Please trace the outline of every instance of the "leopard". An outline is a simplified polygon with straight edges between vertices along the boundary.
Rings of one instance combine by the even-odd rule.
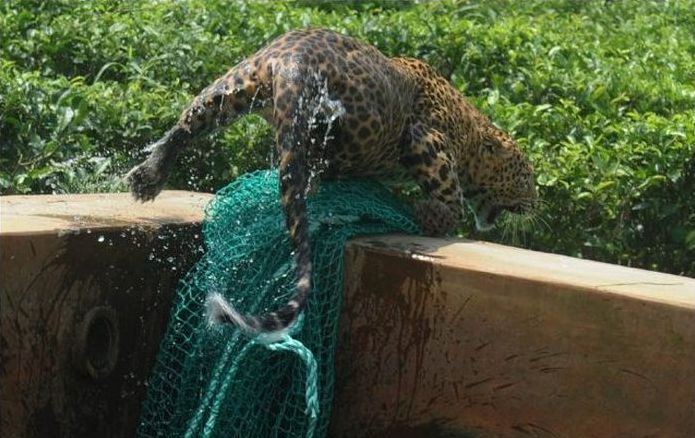
[[[420,189],[422,197],[414,202],[413,213],[424,235],[445,236],[455,230],[463,218],[465,204],[472,210],[477,230],[489,230],[501,214],[527,215],[534,209],[538,198],[532,165],[515,141],[465,98],[460,91],[426,62],[411,57],[389,57],[374,46],[347,35],[320,28],[290,30],[237,64],[199,93],[182,112],[177,124],[148,147],[150,155],[126,175],[134,199],[145,202],[153,200],[162,189],[182,150],[196,139],[230,124],[240,117],[250,113],[260,114],[274,127],[280,199],[296,265],[294,295],[278,310],[252,315],[240,313],[218,293],[211,293],[206,304],[211,322],[236,326],[248,334],[270,340],[277,339],[290,329],[306,306],[312,287],[312,263],[307,212],[307,198],[315,181],[343,178],[405,178]]]

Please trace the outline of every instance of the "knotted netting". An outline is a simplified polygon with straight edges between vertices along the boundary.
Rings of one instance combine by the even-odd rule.
[[[330,417],[334,378],[333,365],[343,286],[343,256],[345,243],[350,237],[398,232],[414,233],[418,230],[405,204],[376,182],[364,181],[324,181],[308,199],[314,287],[306,309],[288,336],[282,342],[266,345],[248,338],[232,326],[209,326],[205,313],[205,299],[210,292],[220,293],[241,312],[256,314],[279,308],[293,295],[295,288],[295,264],[280,202],[277,171],[261,171],[241,177],[220,191],[207,208],[203,228],[205,254],[179,284],[168,326],[149,381],[138,432],[140,437],[325,437]]]

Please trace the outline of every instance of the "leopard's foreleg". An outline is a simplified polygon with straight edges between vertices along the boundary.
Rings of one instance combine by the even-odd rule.
[[[427,128],[418,123],[411,127],[411,143],[401,158],[401,163],[416,181],[424,193],[425,198],[416,202],[415,207],[415,216],[424,234],[431,236],[443,236],[453,232],[462,218],[462,203],[461,192],[455,162],[449,154],[446,137],[440,132],[433,128]]]

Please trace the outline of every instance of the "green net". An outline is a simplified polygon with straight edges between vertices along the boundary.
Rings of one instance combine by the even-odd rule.
[[[314,270],[314,288],[305,311],[288,338],[278,344],[265,345],[249,339],[232,327],[210,326],[205,317],[205,298],[211,292],[221,293],[240,311],[255,314],[279,308],[294,293],[295,267],[278,193],[277,171],[262,171],[241,177],[218,193],[207,209],[203,229],[206,251],[204,256],[179,284],[168,328],[150,378],[138,433],[142,437],[323,437],[327,431],[333,392],[333,363],[342,295],[344,244],[353,236],[418,231],[406,206],[378,183],[366,181],[326,181],[309,197],[308,206]]]

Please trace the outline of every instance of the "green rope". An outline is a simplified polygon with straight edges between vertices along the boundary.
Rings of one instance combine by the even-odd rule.
[[[246,355],[248,351],[253,344],[250,341],[235,358],[231,353],[240,334],[236,333],[228,343],[222,356],[226,360],[221,360],[213,373],[203,399],[201,402],[186,431],[185,438],[195,438],[200,435],[205,438],[209,437],[214,430],[218,417],[220,405],[225,394],[220,388],[228,386],[230,382],[234,377],[241,361]],[[198,432],[200,423],[203,419],[206,412],[210,412],[203,430],[202,435]],[[229,359],[233,359],[233,364],[229,367],[229,371],[225,373]],[[219,376],[224,375],[224,379],[220,382]]]
[[[318,368],[317,363],[311,351],[305,347],[303,343],[294,339],[287,334],[282,340],[284,341],[265,345],[267,348],[273,351],[283,350],[292,352],[301,358],[307,368],[306,385],[305,383],[306,408],[305,412],[309,418],[309,424],[307,427],[306,438],[312,438],[316,427],[318,417],[320,410],[318,394]]]
[[[230,382],[236,375],[243,359],[251,347],[255,345],[261,345],[272,351],[288,351],[297,355],[307,367],[305,388],[306,408],[305,412],[309,419],[305,438],[313,438],[320,410],[318,392],[318,368],[317,363],[311,351],[301,342],[293,338],[289,335],[285,335],[281,341],[269,344],[263,341],[255,340],[248,342],[242,350],[234,359],[221,384],[218,378],[211,379],[207,389],[198,409],[191,421],[184,437],[191,438],[198,436],[199,423],[203,419],[205,412],[209,410],[209,415],[203,430],[201,438],[208,438],[214,430],[225,394],[220,388],[229,386]],[[221,361],[213,375],[219,377],[227,366],[227,361]],[[236,333],[228,345],[228,353],[230,348],[240,333]],[[297,325],[302,325],[300,320]],[[231,357],[227,354],[223,356]]]

